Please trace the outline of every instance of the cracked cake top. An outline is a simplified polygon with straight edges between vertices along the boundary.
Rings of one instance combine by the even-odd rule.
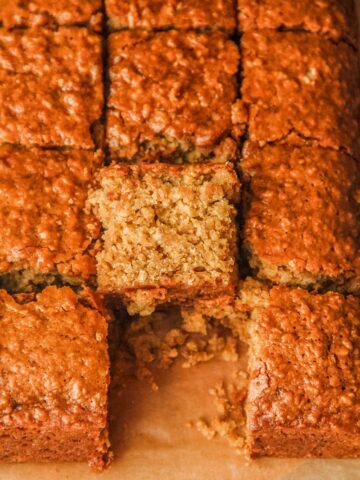
[[[360,85],[359,57],[353,48],[344,43],[335,44],[316,34],[300,32],[284,32],[264,31],[245,33],[242,39],[242,50],[244,65],[242,91],[243,100],[248,109],[249,119],[249,135],[251,140],[262,143],[285,141],[299,143],[312,143],[320,146],[341,149],[354,156],[358,156],[359,151]]]

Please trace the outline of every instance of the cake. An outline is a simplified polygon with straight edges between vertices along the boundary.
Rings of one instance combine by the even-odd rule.
[[[72,27],[61,27],[55,31],[44,28],[33,28],[8,31],[0,28],[0,143],[18,144],[28,147],[34,146],[45,147],[74,147],[84,149],[93,149],[101,143],[101,128],[100,121],[103,105],[102,64],[101,53],[101,38],[84,28]]]
[[[174,423],[157,438],[167,454],[178,447],[175,427],[193,426],[208,438],[223,437],[239,453],[244,453],[245,429],[250,457],[360,457],[360,134],[360,64],[355,2],[349,0],[0,0],[0,451],[0,462],[43,462],[86,461],[98,472],[110,462],[107,417],[114,421],[114,445],[129,458],[112,470],[120,479],[122,468],[138,473],[152,435],[176,411]],[[134,385],[135,378],[165,389],[157,400],[140,385]],[[222,476],[242,476],[243,464],[229,461]],[[200,445],[195,437],[177,457],[183,464],[189,450]],[[109,352],[112,357],[111,409],[108,416]],[[181,369],[212,361],[183,379]],[[69,477],[63,466],[43,467],[61,476]],[[215,412],[202,396],[207,391],[213,396]],[[168,377],[155,370],[172,367],[174,376]],[[30,466],[29,475],[42,476]],[[185,433],[182,443],[192,439]]]
[[[112,33],[109,38],[109,64],[110,90],[107,102],[107,142],[112,160],[141,163],[150,162],[193,163],[203,161],[222,162],[237,159],[237,142],[243,132],[244,113],[242,105],[237,101],[237,74],[239,54],[236,44],[220,32],[204,33],[168,31],[155,33],[141,31]]]
[[[358,54],[352,47],[342,42],[336,43],[329,41],[321,35],[303,32],[258,31],[245,33],[241,39],[243,66],[242,98],[249,111],[248,132],[250,140],[262,144],[270,142],[290,142],[299,144],[310,143],[321,146],[345,151],[355,157],[359,155],[359,124],[360,98],[358,86],[360,82]]]
[[[344,40],[356,46],[358,42],[358,26],[355,5],[353,0],[326,0],[318,2],[311,0],[303,0],[299,2],[284,0],[238,0],[238,12],[239,28],[241,31],[272,30],[299,30],[311,32],[325,36],[334,41]]]
[[[1,393],[0,398],[0,462],[40,462],[87,461],[95,470],[101,470],[108,461],[107,414],[107,392],[109,381],[109,363],[107,342],[108,316],[97,296],[88,289],[76,295],[69,287],[59,288],[52,286],[37,294],[24,294],[12,296],[0,289],[1,327],[0,342]]]
[[[360,336],[360,300],[353,296],[344,296],[338,293],[315,294],[299,288],[291,288],[283,286],[263,287],[263,295],[258,295],[252,284],[247,286],[245,281],[243,285],[243,301],[249,308],[250,351],[249,358],[249,389],[247,403],[248,444],[251,457],[267,456],[276,457],[350,457],[360,457],[359,397],[360,378],[359,374]]]
[[[240,187],[234,168],[229,165],[217,165],[209,164],[180,166],[160,164],[114,165],[102,169],[97,176],[96,186],[89,196],[89,203],[103,227],[102,245],[97,255],[97,276],[98,288],[101,293],[132,299],[136,306],[131,308],[148,314],[154,307],[154,297],[163,304],[167,301],[183,302],[198,296],[202,297],[232,293],[236,279],[236,248],[235,205],[239,198]]]
[[[101,16],[101,0],[47,0],[45,3],[44,0],[2,0],[0,4],[0,21],[3,26],[7,28],[22,27],[47,26],[51,27],[61,25],[85,25],[94,23],[99,23]]]
[[[193,29],[222,29],[229,32],[234,32],[236,23],[235,6],[233,0],[186,0],[181,2],[174,0],[106,0],[105,4],[110,28],[117,30],[129,28],[132,29],[144,29],[149,30],[174,28],[186,30]]]
[[[96,170],[102,164],[102,154],[83,151],[66,151],[44,150],[34,148],[28,149],[9,146],[0,146],[0,214],[1,230],[0,253],[0,286],[14,292],[22,292],[40,288],[47,284],[52,283],[79,285],[84,282],[94,283],[96,274],[96,242],[100,233],[100,227],[95,217],[85,210],[88,190]]]
[[[258,277],[274,282],[319,289],[324,288],[340,289],[344,291],[360,292],[360,257],[359,253],[360,231],[359,205],[360,174],[359,163],[344,152],[309,146],[298,147],[291,145],[267,145],[262,148],[255,144],[248,144],[244,150],[244,158],[240,163],[247,192],[244,208],[244,228],[242,232],[243,250]]]

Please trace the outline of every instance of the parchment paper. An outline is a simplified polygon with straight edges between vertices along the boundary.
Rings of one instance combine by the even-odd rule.
[[[187,369],[178,365],[157,374],[156,381],[159,386],[158,391],[153,391],[148,383],[139,381],[132,377],[122,383],[121,378],[128,375],[123,370],[122,362],[118,362],[115,373],[115,385],[112,389],[110,401],[111,439],[115,458],[111,466],[103,474],[93,474],[85,464],[24,464],[16,465],[6,464],[0,465],[0,480],[134,480],[324,480],[360,480],[360,460],[310,460],[262,459],[250,462],[243,457],[236,454],[234,448],[230,447],[224,439],[218,438],[209,440],[195,430],[186,426],[187,422],[196,420],[200,417],[215,414],[215,408],[212,397],[207,392],[217,383],[230,377],[233,371],[243,367],[245,358],[237,364],[216,360]],[[360,14],[360,0],[357,0],[358,10]]]

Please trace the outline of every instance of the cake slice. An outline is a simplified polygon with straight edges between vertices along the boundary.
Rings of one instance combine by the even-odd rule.
[[[9,31],[0,28],[0,144],[8,143],[30,147],[72,147],[92,150],[102,142],[102,128],[100,122],[103,106],[102,61],[101,37],[90,33],[87,28],[69,27],[60,27],[55,31],[43,28],[16,29]]]
[[[136,29],[157,30],[173,28],[182,30],[199,29],[221,29],[230,32],[234,31],[236,23],[236,18],[234,4],[233,0],[187,0],[179,2],[175,0],[167,0],[163,1],[155,0],[106,0],[105,4],[110,28],[117,30],[126,29]]]
[[[360,457],[360,420],[359,415],[360,369],[360,300],[353,296],[346,297],[338,293],[314,294],[302,289],[279,286],[271,288],[249,285],[245,282],[242,287],[242,301],[249,309],[250,352],[249,357],[250,382],[247,403],[248,446],[252,457],[266,456],[277,457],[337,457]]]
[[[359,58],[356,51],[344,42],[335,43],[329,41],[321,35],[303,32],[280,32],[264,30],[256,32],[247,32],[241,38],[243,66],[242,98],[248,109],[249,118],[248,131],[250,140],[262,144],[273,142],[283,142],[301,144],[311,144],[345,151],[357,158],[359,154],[359,140],[360,96],[358,86],[360,82]]]
[[[94,283],[96,274],[96,265],[95,256],[97,239],[100,233],[100,227],[94,216],[87,212],[85,206],[88,190],[96,170],[102,163],[102,154],[83,151],[62,151],[20,148],[3,145],[0,149],[0,222],[1,226],[0,255],[0,286],[12,292],[31,291],[50,283],[79,285],[84,282]]]
[[[290,29],[307,31],[317,33],[336,41],[343,40],[347,41],[355,46],[358,46],[358,30],[357,17],[354,0],[324,0],[317,2],[310,0],[303,0],[300,2],[285,0],[238,0],[238,13],[239,27],[240,31],[271,30],[288,30]]]
[[[44,462],[87,461],[95,470],[101,470],[108,461],[107,410],[107,392],[109,381],[109,364],[107,340],[108,316],[97,296],[88,289],[76,295],[70,288],[48,287],[37,295],[25,294],[12,296],[0,289],[1,328],[0,333],[0,368],[1,372],[0,415],[0,462]]]
[[[46,26],[83,25],[99,23],[101,15],[101,0],[47,0],[45,3],[44,0],[2,0],[0,7],[0,23],[6,28],[23,27],[38,27]]]
[[[233,292],[236,276],[236,247],[235,204],[238,200],[240,187],[234,168],[229,165],[214,165],[210,164],[183,166],[159,164],[144,165],[115,165],[103,168],[97,176],[97,187],[90,193],[89,202],[103,227],[102,246],[97,256],[97,277],[99,290],[103,293],[133,299],[132,312],[150,313],[154,308],[154,298],[163,303],[170,300],[182,302],[198,296],[206,297]]]
[[[107,103],[107,143],[113,160],[135,163],[153,162],[192,163],[205,161],[222,162],[237,159],[237,142],[243,132],[245,116],[243,110],[237,102],[237,72],[239,61],[238,47],[221,32],[202,33],[177,31],[157,32],[131,31],[111,34],[109,40],[110,91]]]
[[[299,147],[288,145],[268,145],[262,148],[254,144],[248,144],[244,151],[244,159],[240,164],[247,187],[246,208],[244,213],[243,248],[251,266],[258,277],[280,283],[320,289],[328,286],[345,291],[360,292],[360,195],[360,171],[358,162],[345,153],[314,147]]]

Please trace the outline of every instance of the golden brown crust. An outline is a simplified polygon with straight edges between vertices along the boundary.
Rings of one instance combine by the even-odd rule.
[[[344,43],[335,44],[316,34],[297,32],[282,32],[265,31],[259,32],[245,33],[242,38],[242,51],[244,62],[244,79],[242,87],[243,99],[249,110],[249,135],[251,140],[260,143],[291,140],[302,144],[309,142],[325,147],[344,150],[356,157],[359,155],[359,128],[360,96],[358,87],[360,80],[359,59],[355,51]]]
[[[360,239],[360,172],[358,163],[346,154],[326,149],[313,147],[296,147],[289,145],[266,146],[262,148],[249,143],[245,149],[245,158],[240,165],[249,185],[248,207],[245,215],[244,244],[250,256],[250,264],[259,270],[258,274],[275,282],[320,287],[331,284],[347,289],[360,289],[360,257],[359,253]]]
[[[262,301],[255,295],[249,302],[252,309],[251,320],[250,388],[248,398],[248,421],[250,448],[253,455],[298,456],[299,452],[306,456],[359,456],[359,395],[360,379],[358,366],[360,358],[360,299],[351,296],[345,297],[337,293],[313,294],[301,289],[293,289],[279,286],[269,290],[267,301]],[[276,448],[270,445],[274,436]],[[305,442],[307,449],[298,445]],[[284,443],[278,441],[281,436]],[[348,441],[352,435],[353,442]]]
[[[87,279],[95,275],[94,241],[98,238],[100,232],[99,225],[95,218],[84,210],[88,187],[96,170],[101,164],[102,154],[83,151],[74,151],[60,152],[51,150],[27,149],[5,146],[0,149],[0,217],[1,231],[0,254],[0,274],[9,273],[21,270],[30,270],[40,273],[48,273],[56,270],[62,275]]]
[[[97,125],[102,113],[103,97],[101,51],[101,38],[91,34],[86,29],[62,27],[55,31],[44,29],[33,29],[13,31],[0,30],[0,143],[21,144],[25,146],[69,146],[88,149],[93,149],[98,140],[95,136]]]
[[[302,29],[310,32],[319,33],[335,40],[345,39],[355,45],[358,45],[358,29],[355,5],[353,0],[326,0],[319,2],[312,0],[293,1],[285,0],[238,0],[238,13],[239,27],[240,31],[244,31],[287,28],[288,29]]]
[[[186,0],[180,2],[176,0],[106,0],[106,9],[109,20],[110,27],[114,29],[132,28],[140,28],[148,30],[168,28],[173,27],[184,30],[194,29],[219,28],[231,32],[235,29],[235,10],[233,0]]]
[[[101,467],[107,450],[106,426],[107,406],[107,391],[109,380],[109,364],[107,342],[107,320],[103,307],[97,308],[100,303],[93,292],[86,290],[78,296],[69,288],[48,287],[35,297],[31,295],[22,295],[19,300],[0,289],[1,328],[0,337],[1,393],[0,398],[0,460],[13,461],[37,460],[46,461],[87,460],[95,466]],[[21,451],[26,442],[30,445],[28,451]]]
[[[141,162],[150,161],[196,162],[209,159],[219,162],[235,159],[237,151],[236,140],[242,132],[243,122],[236,100],[237,93],[236,76],[239,59],[239,54],[236,45],[220,32],[204,33],[168,31],[155,33],[141,32],[123,32],[110,35],[109,43],[110,59],[110,93],[108,101],[107,128],[107,142],[113,157]]]
[[[163,303],[167,295],[178,300],[193,298],[196,294],[230,293],[233,289],[236,276],[236,236],[234,203],[238,201],[240,186],[233,166],[211,164],[184,166],[155,164],[129,166],[119,165],[103,168],[98,175],[98,186],[90,195],[90,203],[103,226],[103,249],[97,254],[98,270],[98,285],[101,292],[136,295],[138,290],[147,291],[148,302],[153,302],[151,292]]]
[[[15,0],[0,0],[0,21],[5,28],[22,27],[32,27],[48,25],[62,25],[85,24],[91,21],[93,16],[99,13],[101,9],[101,0],[45,0]]]

